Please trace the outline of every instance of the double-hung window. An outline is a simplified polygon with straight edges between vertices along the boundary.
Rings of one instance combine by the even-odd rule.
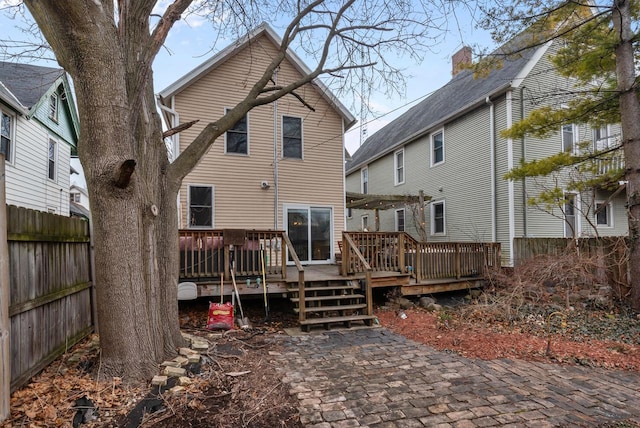
[[[361,169],[361,191],[364,195],[368,193],[368,168],[366,167]]]
[[[188,204],[189,208],[188,215],[188,221],[189,227],[195,228],[202,227],[213,228],[213,186],[189,185],[188,188]]]
[[[431,235],[445,235],[445,201],[437,201],[431,203],[431,211],[430,215],[431,221]]]
[[[612,220],[612,207],[610,203],[600,202],[596,202],[596,209],[595,213],[596,225],[602,227],[613,227]]]
[[[57,145],[55,141],[49,138],[48,151],[48,178],[52,180],[56,181],[56,175],[57,171],[56,167],[57,159]]]
[[[245,115],[235,123],[225,134],[225,153],[230,154],[249,155],[249,143],[248,120],[248,116]],[[227,113],[232,109],[225,109],[225,113]]]
[[[444,162],[444,134],[442,130],[431,135],[431,166],[435,166]]]
[[[283,158],[299,159],[303,159],[302,119],[297,117],[283,116],[282,122]]]
[[[573,124],[562,125],[562,150],[565,152],[569,152],[574,153],[575,149],[574,138],[575,128]]]
[[[603,151],[615,147],[617,143],[616,139],[611,135],[611,130],[609,125],[606,125],[599,128],[593,129],[593,135],[594,149],[598,151]]]
[[[395,221],[396,231],[399,232],[404,232],[405,230],[405,209],[399,209],[395,211]]]
[[[395,172],[394,177],[394,184],[397,185],[403,184],[405,182],[404,165],[404,148],[395,152],[394,157],[394,168]]]
[[[14,122],[13,117],[0,111],[0,149],[5,155],[5,160],[11,162],[11,159],[13,147],[13,124]]]

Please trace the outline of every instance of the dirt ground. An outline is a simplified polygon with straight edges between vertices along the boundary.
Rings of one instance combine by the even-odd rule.
[[[245,313],[256,327],[250,331],[235,330],[222,334],[205,330],[208,301],[181,302],[181,325],[184,332],[205,338],[212,344],[202,363],[189,367],[191,383],[178,388],[178,392],[152,390],[148,384],[131,388],[115,377],[107,382],[95,380],[99,370],[98,340],[94,337],[83,342],[57,360],[11,397],[11,417],[1,427],[138,427],[300,427],[296,401],[281,382],[275,367],[275,354],[281,351],[278,338],[286,327],[295,326],[296,320],[290,305],[285,299],[271,299],[271,323],[263,323],[265,315],[261,300],[243,302]],[[390,294],[376,296],[376,313],[381,325],[407,337],[438,349],[459,353],[470,358],[507,358],[542,361],[560,364],[578,364],[625,370],[640,371],[640,320],[638,314],[616,307],[594,307],[584,304],[566,308],[554,306],[547,301],[520,300],[506,312],[499,298],[488,298],[486,294],[470,296],[466,292],[434,296],[442,308],[428,310],[417,306],[418,300],[399,301]]]

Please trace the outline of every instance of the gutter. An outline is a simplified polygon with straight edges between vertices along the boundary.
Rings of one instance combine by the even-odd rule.
[[[21,104],[17,97],[0,81],[0,86],[14,99],[0,98],[0,101],[3,101],[8,106],[12,108],[17,112],[25,116],[29,114],[29,109]]]
[[[347,176],[359,169],[363,166],[371,163],[381,158],[394,151],[400,147],[418,138],[429,134],[432,130],[440,128],[446,123],[459,116],[478,107],[486,104],[486,98],[499,95],[512,87],[511,81],[500,86],[487,95],[473,102],[468,104],[463,107],[444,117],[437,122],[432,123],[407,137],[373,157],[367,159],[355,165],[345,172]]]

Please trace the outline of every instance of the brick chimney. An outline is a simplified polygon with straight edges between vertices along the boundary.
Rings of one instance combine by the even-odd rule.
[[[472,48],[468,46],[464,46],[452,56],[452,75],[455,76],[467,66],[471,65],[472,61]]]

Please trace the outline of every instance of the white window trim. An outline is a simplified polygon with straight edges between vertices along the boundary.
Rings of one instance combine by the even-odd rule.
[[[578,238],[583,235],[582,230],[582,216],[584,215],[584,211],[582,209],[582,201],[581,194],[577,192],[569,191],[563,191],[563,196],[566,200],[567,195],[572,195],[575,197],[574,206],[575,228],[574,233],[574,237]],[[564,238],[571,238],[567,234],[567,226],[565,210],[563,205],[562,217],[563,235]]]
[[[395,231],[398,232],[402,232],[406,231],[406,212],[404,208],[400,209],[396,209],[395,212]],[[403,230],[399,230],[399,217],[398,219],[399,212],[403,212]]]
[[[362,231],[369,231],[370,227],[369,220],[369,215],[367,214],[365,214],[361,216],[361,227]],[[366,221],[366,225],[365,227],[365,223]]]
[[[445,163],[446,158],[445,151],[445,141],[444,128],[442,128],[430,134],[430,167],[434,167]],[[439,134],[442,134],[442,161],[434,163],[434,137]]]
[[[366,194],[370,193],[369,192],[369,181],[368,166],[366,166],[360,169],[360,183],[361,193]],[[367,190],[365,193],[363,175],[366,170],[367,180]]]
[[[300,160],[304,160],[304,122],[303,117],[290,115],[283,115],[281,118],[281,153],[283,159]],[[284,157],[284,117],[299,119],[300,121],[301,143],[301,158],[291,157]]]
[[[250,117],[249,112],[245,113],[247,124],[247,154],[232,152],[227,152],[227,135],[228,131],[225,131],[224,136],[224,152],[226,155],[239,156],[245,156],[245,157],[250,155]],[[225,116],[231,108],[227,106],[224,111]]]
[[[58,166],[59,154],[59,144],[57,140],[49,136],[47,146],[47,178],[51,181],[58,182],[58,172],[59,164]],[[49,149],[52,142],[54,145],[54,155],[53,164],[54,162],[53,169],[54,167],[53,174],[53,178],[50,177],[49,168],[50,157],[49,156]]]
[[[606,204],[607,210],[607,214],[608,224],[597,224],[597,215],[594,209],[594,221],[598,229],[610,229],[614,228],[613,205],[612,201],[607,202],[604,200],[596,200],[594,207],[597,209],[598,204]]]
[[[576,145],[578,134],[578,130],[576,124],[570,123],[572,124],[566,124],[561,126],[560,130],[561,136],[561,152],[567,152],[573,154],[577,154],[577,143]],[[564,127],[570,125],[572,128],[572,141],[571,150],[565,150],[564,133]]]
[[[430,235],[435,236],[446,236],[446,204],[445,200],[438,200],[430,202]],[[442,204],[443,208],[443,232],[435,232],[435,205],[439,205],[437,204]]]
[[[0,113],[1,113],[10,118],[10,136],[9,134],[10,142],[10,151],[9,156],[4,161],[9,164],[13,164],[15,159],[16,145],[15,137],[16,135],[17,120],[17,116],[7,111],[0,108]]]
[[[210,184],[189,183],[187,186],[187,195],[186,218],[186,228],[191,229],[206,229],[215,228],[215,186]],[[207,187],[211,188],[211,226],[192,226],[191,223],[190,210],[191,204],[190,199],[191,195],[190,188],[193,187]]]
[[[394,152],[394,185],[400,185],[405,183],[406,176],[405,163],[405,152],[404,148],[401,149]],[[398,154],[402,153],[402,165],[398,165]],[[401,167],[402,171],[402,179],[400,182],[398,179],[398,172]]]

